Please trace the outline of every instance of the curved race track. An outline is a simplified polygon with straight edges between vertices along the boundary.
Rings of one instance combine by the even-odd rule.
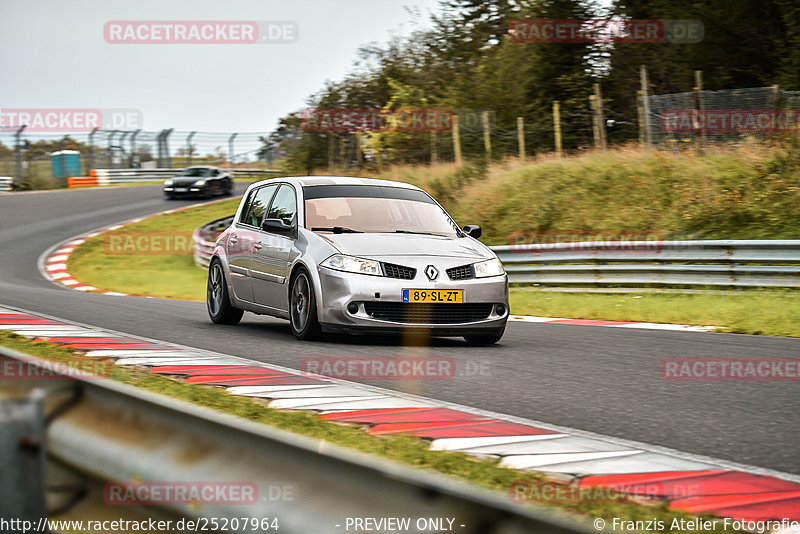
[[[671,357],[800,357],[800,339],[510,322],[505,336],[497,347],[473,348],[456,339],[437,339],[430,345],[404,346],[399,339],[334,337],[313,344],[294,341],[286,322],[246,314],[239,327],[212,326],[202,303],[111,296],[73,291],[45,280],[35,266],[40,255],[54,245],[79,234],[129,219],[185,205],[164,200],[157,185],[100,189],[0,194],[0,304],[133,334],[206,349],[299,369],[303,356],[442,356],[455,358],[460,375],[452,380],[368,382],[380,386],[502,413],[800,475],[800,458],[795,451],[800,438],[800,385],[799,381],[753,382],[673,382],[660,379],[660,360]],[[246,184],[236,184],[240,193]]]

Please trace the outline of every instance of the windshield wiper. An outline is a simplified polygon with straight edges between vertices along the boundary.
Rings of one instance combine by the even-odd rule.
[[[422,235],[429,235],[434,236],[445,237],[440,234],[428,232],[421,232],[415,231],[405,230],[399,229],[401,230],[395,230],[395,233],[413,234]]]
[[[335,234],[350,233],[364,233],[361,231],[355,230],[350,228],[339,226],[332,227],[312,227],[311,230],[316,232],[317,231],[324,231],[331,232]]]

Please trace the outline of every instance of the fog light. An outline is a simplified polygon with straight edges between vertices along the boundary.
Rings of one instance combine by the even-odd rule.
[[[496,312],[498,316],[502,316],[505,315],[506,311],[506,309],[504,305],[497,305],[496,308]]]
[[[348,304],[347,309],[349,313],[354,315],[358,313],[359,309],[359,306],[355,303],[352,303]]]

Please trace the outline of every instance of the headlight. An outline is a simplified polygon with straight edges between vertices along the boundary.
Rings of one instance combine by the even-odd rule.
[[[494,259],[474,264],[474,269],[476,278],[488,277],[501,275],[505,273],[502,263],[497,259]]]
[[[382,272],[380,264],[376,261],[344,255],[337,254],[330,257],[321,263],[321,266],[336,270],[378,276],[382,276]]]
[[[192,185],[199,186],[204,186],[206,183],[207,182],[203,179],[197,181]]]
[[[164,182],[165,187],[166,186],[172,186],[173,184],[173,180],[171,179],[169,179]]]

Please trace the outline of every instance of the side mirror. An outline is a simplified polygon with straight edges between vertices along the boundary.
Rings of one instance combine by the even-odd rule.
[[[476,239],[482,235],[482,231],[480,225],[467,225],[462,229],[467,235]]]
[[[275,219],[265,218],[262,222],[261,227],[264,231],[288,235],[292,233],[293,229],[293,226],[285,223],[282,219]]]

